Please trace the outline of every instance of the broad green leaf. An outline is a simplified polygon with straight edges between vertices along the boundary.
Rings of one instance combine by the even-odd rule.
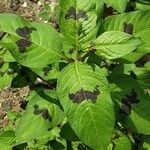
[[[131,35],[127,34],[123,32],[113,31],[107,31],[109,32],[105,32],[96,39],[93,43],[93,48],[97,50],[96,51],[95,53],[99,56],[101,56],[108,59],[115,59],[126,55],[130,53],[137,48],[137,47],[140,43],[140,40]]]
[[[25,112],[20,120],[16,129],[16,136],[17,142],[29,141],[35,139],[39,137],[49,129],[56,126],[60,124],[64,118],[64,115],[58,106],[55,104],[49,103],[52,101],[58,101],[54,99],[56,98],[55,97],[52,91],[49,91],[49,94],[47,94],[43,91],[36,92],[34,92],[28,97],[29,103]]]
[[[136,61],[145,54],[149,52],[149,48],[148,48],[150,41],[148,37],[150,30],[150,19],[149,21],[150,15],[150,11],[133,11],[135,12],[126,13],[118,15],[108,17],[105,21],[104,26],[104,30],[107,31],[112,31],[110,30],[119,31],[123,31],[132,34],[136,37],[140,38],[142,42],[142,44],[138,47],[136,51],[131,54],[128,55],[123,58],[127,59],[129,61],[134,62]]]
[[[58,81],[58,93],[59,99],[62,105],[70,125],[82,142],[86,144],[93,149],[104,150],[108,147],[113,130],[114,124],[114,114],[113,105],[108,89],[108,83],[104,74],[102,70],[98,66],[94,65],[90,65],[80,62],[76,61],[65,68],[60,75]]]
[[[149,129],[150,124],[150,120],[149,115],[150,117],[150,111],[149,107],[150,103],[150,95],[146,94],[139,86],[137,82],[128,76],[127,75],[123,75],[119,74],[121,75],[114,75],[110,77],[110,79],[111,83],[115,83],[117,87],[113,92],[112,90],[112,97],[120,106],[118,109],[118,115],[121,114],[122,121],[124,122],[127,127],[139,133],[146,134],[144,135],[149,135],[150,133],[150,127]],[[127,101],[130,103],[128,106]],[[123,103],[123,101],[126,102],[126,103]],[[131,110],[130,108],[131,105]],[[120,111],[121,109],[121,113]]]
[[[61,10],[59,22],[60,22],[60,27],[62,32],[68,40],[72,43],[75,48],[80,50],[81,46],[88,43],[95,38],[99,29],[101,22],[101,17],[102,11],[104,6],[103,1],[99,0],[85,0],[84,2],[81,0],[61,0],[60,3]]]
[[[125,11],[127,4],[127,0],[103,0],[106,4],[111,6],[116,10],[121,13],[123,13]]]
[[[2,41],[0,44],[5,47],[8,48],[13,57],[21,64],[28,67],[33,68],[41,68],[47,65],[55,62],[63,57],[61,51],[62,46],[59,34],[53,28],[47,24],[45,24],[34,22],[28,22],[21,17],[13,14],[9,14],[5,13],[4,14],[0,14],[0,30],[7,33],[11,35],[10,40],[9,42]]]

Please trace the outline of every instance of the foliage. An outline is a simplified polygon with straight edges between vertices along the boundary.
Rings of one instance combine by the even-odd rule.
[[[54,29],[52,25],[36,22],[30,22],[17,15],[5,13],[0,13],[0,30],[2,34],[0,42],[0,90],[9,85],[13,87],[23,87],[27,85],[31,88],[30,93],[27,99],[27,108],[17,115],[10,111],[8,115],[15,126],[10,126],[1,130],[0,137],[0,147],[3,149],[50,149],[59,150],[63,149],[74,150],[88,150],[92,149],[97,150],[138,150],[143,149],[148,150],[150,147],[150,116],[150,95],[149,91],[150,85],[150,41],[149,37],[150,33],[150,12],[149,8],[150,2],[145,0],[130,1],[124,0],[83,0],[60,0],[57,10],[57,16],[59,24],[59,29]],[[47,18],[52,18],[55,14],[53,8],[53,13],[49,14],[50,7],[45,4],[46,11],[41,14]]]

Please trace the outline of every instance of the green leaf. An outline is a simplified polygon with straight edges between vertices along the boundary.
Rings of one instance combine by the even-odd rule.
[[[146,69],[150,71],[150,61],[148,62],[143,66],[146,68]]]
[[[9,63],[7,63],[3,62],[5,63],[1,66],[0,67],[0,90],[1,90],[7,86],[10,85],[11,82],[13,78],[16,74],[9,68]]]
[[[150,136],[145,136],[144,140],[143,147],[145,150],[149,150],[150,148]]]
[[[51,64],[47,65],[45,67],[41,68],[31,68],[32,70],[33,71],[38,75],[41,77],[42,77],[42,79],[46,80],[57,79],[58,76],[60,72],[59,70],[59,66],[55,64]]]
[[[149,6],[150,2],[149,4],[144,3],[140,3],[142,2],[138,1],[137,0],[135,9],[138,10],[145,10],[143,11],[148,10],[150,10],[150,4]]]
[[[127,0],[103,0],[106,4],[111,6],[116,10],[121,13],[123,13],[125,11],[127,4]]]
[[[111,16],[107,18],[106,19],[104,23],[104,30],[107,31],[124,31],[131,34],[133,33],[134,36],[140,38],[142,42],[142,44],[138,47],[136,51],[131,54],[128,55],[124,57],[127,60],[131,62],[135,62],[141,57],[145,54],[149,52],[149,48],[148,48],[150,41],[149,37],[148,37],[150,30],[150,19],[149,21],[150,15],[150,11],[133,11],[135,12],[131,12],[118,15]]]
[[[132,11],[134,12],[125,13],[118,15],[111,16],[107,18],[106,19],[104,23],[104,27],[105,31],[111,31],[109,30],[120,31],[124,31],[124,23],[131,24],[133,25],[133,33],[136,33],[143,30],[150,28],[150,21],[149,19],[150,15],[150,11]]]
[[[69,0],[71,1],[65,0],[61,0],[60,3],[61,10],[59,23],[60,21],[60,27],[62,32],[65,36],[73,45],[76,49],[78,49],[82,46],[88,43],[93,40],[96,36],[100,26],[101,22],[102,11],[104,6],[103,1],[97,1],[85,0],[83,4],[83,1],[81,0]]]
[[[114,140],[113,143],[114,141],[114,150],[124,150],[124,148],[127,150],[131,150],[131,142],[127,136],[123,134],[121,134],[119,138]]]
[[[43,91],[36,92],[34,92],[28,97],[29,103],[25,112],[20,120],[18,125],[16,129],[16,136],[17,142],[21,142],[28,141],[35,139],[41,136],[45,132],[49,129],[56,126],[60,124],[64,118],[64,115],[58,106],[54,104],[50,103],[50,101],[56,101],[55,98],[54,91],[49,91],[49,94],[48,94]]]
[[[58,81],[58,95],[70,125],[82,142],[94,149],[107,149],[113,131],[114,123],[114,113],[113,106],[108,89],[108,83],[104,74],[102,70],[98,66],[85,64],[81,62],[76,61],[65,68],[60,75]]]
[[[147,35],[150,35],[150,28],[146,28],[148,29],[145,29],[136,33],[135,32],[135,36],[141,38],[141,39],[143,43],[140,47],[140,49],[145,49],[146,52],[149,52],[150,42],[149,36]],[[150,24],[150,23],[149,22],[149,24]]]
[[[79,141],[79,139],[71,127],[68,122],[64,124],[61,130],[60,135],[61,137],[71,142],[74,141]]]
[[[11,130],[7,130],[9,131],[6,131],[1,134],[0,135],[0,144],[1,142],[4,143],[8,143],[6,144],[10,145],[14,144],[15,140],[15,132]]]
[[[40,68],[55,62],[63,57],[61,50],[62,46],[59,34],[52,27],[47,24],[45,24],[34,22],[28,22],[21,17],[13,14],[9,14],[5,13],[4,14],[0,14],[0,30],[7,33],[11,35],[10,40],[9,42],[2,41],[0,44],[5,47],[8,48],[14,58],[21,64],[28,67],[33,68]]]
[[[99,56],[101,56],[108,59],[115,59],[126,55],[130,53],[137,48],[137,47],[140,43],[140,40],[131,35],[127,34],[123,32],[113,31],[107,31],[109,32],[105,32],[96,39],[93,43],[93,48],[96,49],[96,54]]]
[[[150,127],[149,129],[150,124],[150,120],[149,115],[150,117],[150,111],[149,107],[150,103],[149,98],[150,100],[150,95],[149,95],[145,93],[144,92],[136,81],[128,76],[119,74],[120,75],[114,75],[110,77],[110,79],[111,83],[115,83],[117,87],[113,92],[112,90],[112,98],[119,104],[118,111],[117,111],[119,116],[120,113],[122,122],[129,128],[135,131],[136,132],[148,135],[150,134]],[[131,106],[131,110],[130,108],[129,106]]]
[[[4,150],[11,150],[12,149],[7,143],[1,142],[0,143],[0,149],[2,150],[6,149]]]
[[[140,86],[149,87],[150,80],[149,75],[150,77],[150,72],[148,68],[144,66],[145,67],[136,67],[136,65],[134,64],[122,64],[124,65],[119,65],[114,68],[112,74],[110,75],[114,75],[125,74],[130,75],[132,78],[137,80],[138,83],[139,81]]]

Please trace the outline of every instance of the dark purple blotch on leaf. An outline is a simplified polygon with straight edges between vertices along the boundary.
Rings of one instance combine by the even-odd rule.
[[[25,52],[27,47],[28,47],[33,43],[30,41],[25,39],[21,39],[16,42],[16,43],[20,52],[23,53]]]
[[[145,54],[143,57],[142,57],[135,63],[137,67],[142,67],[148,62],[150,62],[150,53]]]
[[[44,118],[43,119],[50,121],[52,120],[48,111],[46,108],[40,109],[39,110],[39,105],[34,105],[34,113],[33,111],[34,115],[40,115]]]
[[[129,24],[125,23],[123,24],[124,26],[123,30],[125,33],[132,34],[133,34],[133,26],[130,22]]]
[[[52,68],[52,65],[50,64],[48,65],[47,66],[43,68],[43,72],[44,76],[47,76],[49,72]]]
[[[96,86],[96,88],[92,91],[84,90],[83,88],[78,91],[74,94],[73,93],[69,93],[69,98],[75,103],[80,103],[85,100],[88,99],[90,99],[94,104],[96,101],[97,97],[100,93],[99,89],[98,91],[98,86]]]
[[[71,18],[75,20],[76,20],[76,11],[74,7],[70,7],[69,10],[68,9],[66,16],[65,14],[65,19],[70,19]]]
[[[32,27],[28,28],[29,27],[25,27],[21,28],[18,28],[16,31],[17,34],[21,37],[23,37],[15,43],[17,44],[17,45],[20,52],[23,53],[25,52],[27,47],[29,47],[32,43],[29,39],[30,36],[29,35],[34,31],[36,31],[36,29]]]
[[[131,114],[131,112],[132,104],[136,104],[140,102],[138,98],[138,97],[137,93],[133,90],[129,93],[131,94],[125,94],[127,95],[123,98],[122,98],[121,102],[122,102],[121,108],[119,112],[121,114],[123,114],[127,116]]]
[[[28,39],[30,34],[34,31],[36,31],[36,28],[32,27],[29,28],[25,26],[26,27],[20,28],[19,27],[16,31],[16,32],[19,36],[23,38]]]
[[[88,20],[88,15],[87,17],[86,11],[82,10],[81,11],[80,9],[78,13],[74,7],[70,7],[69,10],[68,9],[66,16],[65,14],[65,19],[70,19],[79,20],[81,18],[85,20]]]
[[[88,17],[85,11],[84,10],[80,10],[77,15],[77,20],[81,18],[85,19],[83,20],[88,20]]]
[[[122,102],[121,110],[120,108],[119,113],[124,115],[127,116],[131,114],[131,107],[130,103],[126,102],[124,102],[123,104]]]

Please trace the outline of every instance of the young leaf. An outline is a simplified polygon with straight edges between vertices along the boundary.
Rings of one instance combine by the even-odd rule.
[[[150,51],[148,47],[150,42],[149,38],[150,26],[150,19],[149,21],[150,15],[150,11],[133,11],[135,12],[126,13],[118,15],[108,17],[105,21],[104,25],[104,29],[105,31],[109,31],[113,30],[116,31],[121,31],[125,32],[129,34],[133,34],[136,37],[140,38],[142,42],[142,44],[138,47],[136,51],[131,54],[124,57],[124,59],[125,59],[131,62],[135,62],[141,57]]]
[[[95,38],[98,30],[101,23],[100,18],[101,20],[101,13],[103,9],[103,1],[97,1],[85,0],[83,4],[83,1],[81,0],[70,0],[72,1],[65,0],[61,0],[60,3],[61,10],[60,19],[60,27],[62,32],[68,40],[72,43],[74,47],[79,48],[81,48],[81,45],[88,43]]]
[[[8,48],[14,58],[21,64],[28,67],[37,68],[43,67],[47,65],[55,62],[63,57],[62,53],[61,52],[62,45],[61,44],[61,40],[57,31],[50,26],[49,25],[35,22],[28,22],[21,17],[13,14],[9,14],[3,13],[5,14],[0,14],[0,30],[7,33],[11,35],[11,37],[10,42],[8,42],[2,41],[0,44],[5,47]]]
[[[105,31],[111,31],[109,30],[120,31],[124,31],[126,26],[126,28],[130,26],[131,29],[132,27],[133,33],[133,34],[146,29],[149,28],[150,28],[150,19],[149,21],[150,15],[150,11],[132,11],[134,12],[125,13],[118,15],[111,16],[107,18],[106,19],[104,23],[104,27]]]
[[[59,98],[67,117],[72,128],[80,139],[83,142],[89,146],[94,149],[107,149],[109,144],[113,129],[114,125],[114,114],[113,105],[109,94],[108,85],[106,78],[102,70],[98,66],[85,64],[81,62],[76,61],[68,66],[64,69],[59,77],[58,82],[58,94]]]
[[[127,0],[103,0],[106,4],[111,6],[116,10],[121,13],[123,13],[125,11],[127,4]]]
[[[93,47],[96,51],[95,53],[99,56],[101,56],[108,59],[115,59],[126,55],[130,53],[137,48],[137,47],[140,43],[140,40],[131,35],[122,32],[112,31],[107,31],[109,32],[105,32],[96,39],[93,43],[94,46]]]

